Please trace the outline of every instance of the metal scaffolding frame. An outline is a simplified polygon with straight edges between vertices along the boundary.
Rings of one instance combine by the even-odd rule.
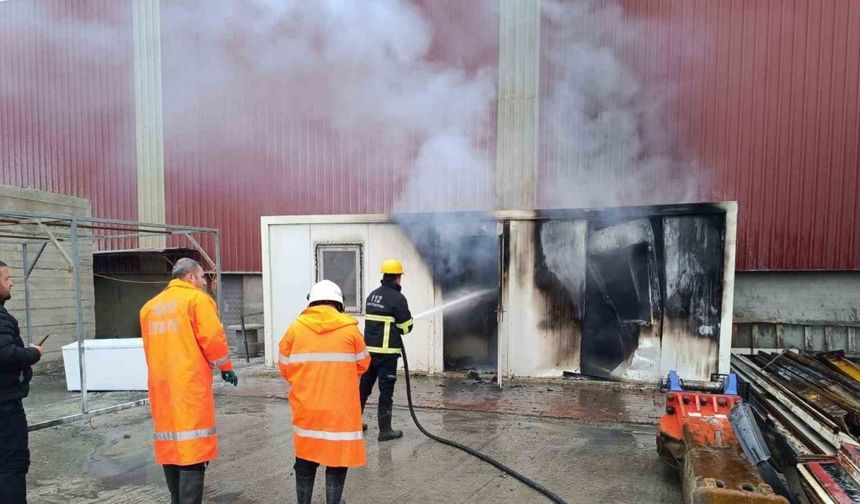
[[[0,243],[21,245],[24,282],[25,313],[28,343],[32,343],[31,324],[30,276],[48,245],[53,244],[67,263],[66,269],[73,274],[75,295],[76,331],[81,390],[81,413],[67,418],[79,419],[89,415],[84,344],[84,328],[82,300],[80,243],[84,241],[99,241],[160,236],[184,236],[212,267],[210,274],[214,272],[216,285],[216,300],[220,317],[222,317],[221,270],[221,251],[220,232],[217,228],[151,223],[136,221],[0,209]],[[214,261],[206,252],[198,240],[194,238],[194,234],[213,235],[215,252]],[[98,410],[100,415],[109,410],[119,410],[127,408],[129,404],[121,404]],[[33,231],[8,229],[15,226],[34,226]],[[35,257],[30,259],[31,246],[35,246],[37,250]],[[70,255],[62,245],[67,242],[72,250]],[[64,422],[64,418],[48,422],[52,425]],[[107,231],[114,234],[96,234],[97,231]],[[80,230],[91,230],[90,234],[81,234]]]

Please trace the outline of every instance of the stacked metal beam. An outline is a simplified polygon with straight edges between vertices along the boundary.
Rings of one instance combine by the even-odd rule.
[[[856,445],[843,445],[835,457],[798,464],[798,470],[802,486],[809,500],[814,504],[848,504],[860,502],[860,485],[857,480],[860,476],[860,451]]]
[[[860,503],[860,391],[860,368],[839,352],[810,355],[788,352],[779,354],[760,352],[754,355],[735,355],[732,359],[732,368],[749,387],[750,400],[761,407],[768,423],[783,441],[790,457],[797,462],[799,480],[811,502],[825,504]]]

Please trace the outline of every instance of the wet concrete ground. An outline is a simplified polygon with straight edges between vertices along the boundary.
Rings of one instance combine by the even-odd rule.
[[[657,412],[640,413],[629,409],[652,403],[657,394],[627,387],[579,383],[526,383],[513,395],[461,379],[420,379],[414,387],[422,403],[457,409],[420,409],[417,415],[430,431],[481,450],[554,490],[570,503],[681,503],[681,495],[677,475],[658,461],[655,449],[656,425],[624,423],[613,420],[621,410],[628,420],[653,417]],[[31,433],[32,468],[28,479],[31,503],[169,503],[160,468],[154,464],[150,440],[152,428],[146,406],[81,422]],[[348,504],[425,503],[541,503],[550,501],[498,470],[462,452],[426,439],[412,423],[405,408],[397,407],[394,423],[406,433],[403,439],[386,443],[376,442],[375,408],[368,408],[368,466],[349,472],[345,497]],[[267,369],[244,369],[239,389],[217,385],[218,421],[221,455],[207,470],[207,502],[212,504],[294,502],[293,453],[289,405]],[[550,417],[584,410],[594,388],[606,391],[607,403],[625,407],[605,410],[597,423]],[[511,412],[517,393],[528,399],[523,410]],[[322,490],[324,475],[320,470],[315,502],[325,502]],[[465,411],[475,405],[480,411]],[[579,398],[562,401],[561,396]]]
[[[79,392],[67,392],[64,375],[58,373],[35,375],[31,383],[31,394],[23,400],[28,416],[28,421],[30,425],[67,416],[81,413],[81,397]],[[143,391],[117,391],[92,393],[88,395],[88,407],[90,411],[115,405],[139,400],[147,397],[147,393]]]
[[[494,381],[480,381],[456,374],[444,376],[413,376],[413,401],[416,406],[425,408],[503,413],[543,417],[575,419],[588,422],[617,422],[656,425],[664,407],[664,397],[655,386],[643,386],[638,384],[575,380],[571,379],[530,380],[518,379],[507,381],[501,390]],[[275,369],[267,368],[258,362],[242,366],[239,371],[243,385],[238,388],[217,388],[218,393],[232,396],[286,398],[290,389]],[[407,406],[405,383],[401,373],[398,378],[394,400],[397,405]],[[369,399],[372,404],[375,400],[375,392]]]

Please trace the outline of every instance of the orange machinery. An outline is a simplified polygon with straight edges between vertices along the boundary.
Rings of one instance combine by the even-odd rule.
[[[789,504],[789,500],[775,493],[772,486],[764,482],[759,472],[759,468],[748,460],[729,419],[731,410],[743,401],[737,391],[737,378],[734,374],[712,376],[712,381],[686,381],[679,378],[675,371],[671,371],[667,380],[661,382],[661,389],[666,390],[665,414],[660,419],[660,431],[657,437],[658,452],[662,460],[679,471],[683,482],[684,504]]]

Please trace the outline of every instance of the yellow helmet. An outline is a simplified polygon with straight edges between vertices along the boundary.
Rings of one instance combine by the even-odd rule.
[[[403,267],[400,261],[393,259],[389,259],[384,261],[381,268],[381,273],[385,274],[403,275]]]

